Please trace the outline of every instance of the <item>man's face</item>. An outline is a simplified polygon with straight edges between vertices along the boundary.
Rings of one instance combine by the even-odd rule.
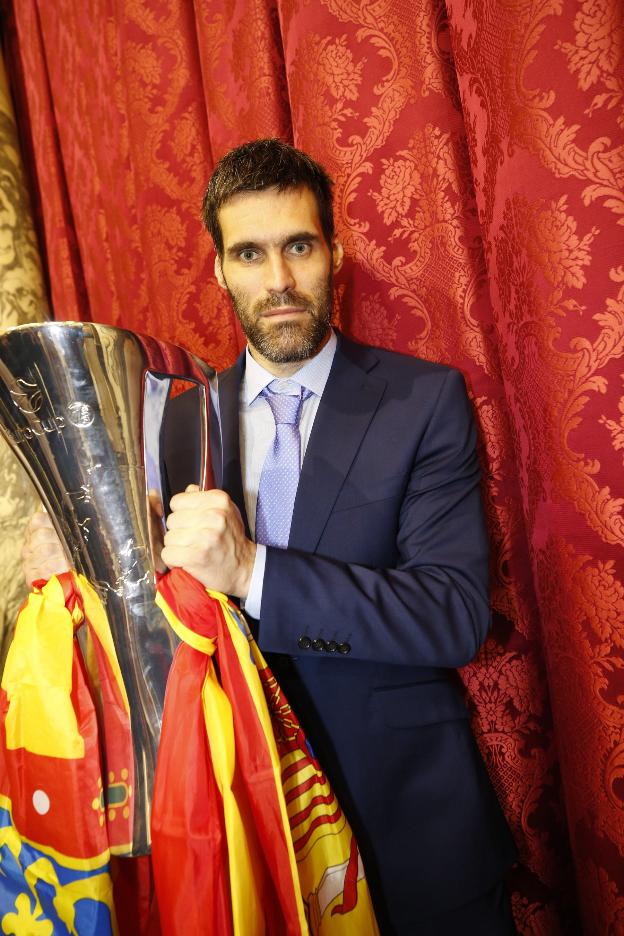
[[[227,289],[255,358],[280,365],[305,360],[314,355],[328,337],[332,310],[333,271],[342,263],[342,247],[336,240],[330,249],[324,238],[314,194],[306,187],[281,191],[273,188],[258,192],[241,193],[228,200],[218,212],[223,238],[223,257],[215,260],[215,273],[221,286]]]

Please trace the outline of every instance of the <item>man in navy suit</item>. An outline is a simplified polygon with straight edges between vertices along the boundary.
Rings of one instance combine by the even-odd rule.
[[[303,153],[272,139],[247,144],[227,154],[215,170],[204,199],[204,219],[216,245],[216,279],[229,293],[249,344],[237,363],[220,377],[219,404],[223,438],[222,490],[175,495],[162,557],[167,566],[183,566],[206,585],[241,599],[260,643],[333,785],[358,839],[382,932],[404,936],[429,933],[492,936],[514,932],[508,900],[500,880],[515,857],[515,848],[473,739],[455,669],[473,659],[488,632],[487,545],[481,506],[473,420],[461,374],[447,367],[354,343],[331,330],[332,278],[342,261],[342,247],[334,235],[330,181],[322,168]],[[275,422],[262,392],[269,383],[284,392],[305,393],[300,422],[302,463],[288,540],[280,548],[253,543],[261,469],[275,434]],[[177,403],[173,447],[183,467],[193,462],[183,398]]]
[[[181,566],[205,584],[241,599],[257,637],[347,815],[358,840],[382,933],[403,936],[505,936],[515,931],[502,879],[515,857],[513,842],[475,744],[455,669],[473,659],[488,632],[487,545],[481,506],[473,420],[462,377],[455,369],[351,342],[331,329],[333,273],[340,267],[344,251],[334,234],[330,180],[323,169],[305,154],[274,139],[249,143],[225,155],[211,178],[204,202],[204,219],[216,245],[215,274],[228,291],[249,343],[236,365],[219,377],[219,404],[223,443],[223,467],[219,490],[184,490],[192,479],[198,441],[188,431],[194,395],[186,393],[172,402],[168,434],[168,474],[174,491],[162,558],[169,567]],[[254,542],[257,501],[263,466],[277,429],[264,392],[269,383],[278,392],[300,394],[300,472],[288,538],[279,546]],[[60,569],[38,565],[34,578]]]

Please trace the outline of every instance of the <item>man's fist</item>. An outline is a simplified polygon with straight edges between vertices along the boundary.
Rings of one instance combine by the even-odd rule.
[[[38,512],[33,515],[26,529],[26,536],[22,551],[22,568],[28,585],[40,579],[49,579],[52,575],[59,574],[70,570],[71,564],[65,553],[64,549],[48,514],[44,512]]]
[[[256,545],[245,536],[244,526],[238,509],[226,493],[220,490],[200,491],[193,485],[171,499],[171,513],[168,518],[162,560],[169,568],[182,567],[201,582],[205,587],[244,599],[248,593],[255,559]]]

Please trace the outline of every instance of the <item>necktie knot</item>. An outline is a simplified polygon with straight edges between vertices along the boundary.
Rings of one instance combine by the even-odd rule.
[[[276,425],[284,424],[296,426],[299,422],[304,394],[304,388],[291,382],[284,384],[277,381],[273,381],[260,393],[268,403],[271,409]],[[290,387],[295,388],[296,393],[290,392]]]

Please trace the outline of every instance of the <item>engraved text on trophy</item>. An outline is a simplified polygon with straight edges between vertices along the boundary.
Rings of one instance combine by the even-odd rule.
[[[30,379],[17,378],[10,392],[12,402],[29,420],[30,426],[7,430],[13,442],[20,444],[26,440],[51,434],[61,434],[68,422],[78,429],[91,427],[95,419],[95,412],[89,404],[76,400],[66,405],[64,416],[55,412],[49,397],[44,389],[30,375]],[[47,399],[48,407],[44,405]]]

